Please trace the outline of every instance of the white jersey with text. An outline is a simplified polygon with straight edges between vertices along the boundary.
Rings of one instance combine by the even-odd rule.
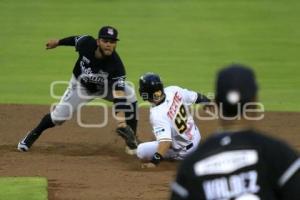
[[[158,105],[154,106],[150,109],[150,120],[153,130],[153,132],[158,142],[163,141],[172,141],[172,149],[179,149],[183,148],[192,143],[195,134],[199,134],[196,126],[192,116],[189,110],[189,106],[196,102],[197,97],[197,93],[192,91],[175,86],[169,86],[164,89],[165,97],[164,102]]]
[[[142,160],[150,160],[155,152],[157,152],[158,147],[160,142],[169,141],[172,143],[171,147],[164,156],[164,159],[179,160],[184,159],[188,155],[196,150],[199,144],[201,139],[200,132],[195,123],[189,109],[190,105],[194,104],[198,96],[199,95],[195,92],[175,86],[171,86],[164,88],[165,98],[163,102],[150,108],[150,121],[153,129],[153,133],[156,137],[156,141],[145,142],[138,145],[137,154],[138,158]]]

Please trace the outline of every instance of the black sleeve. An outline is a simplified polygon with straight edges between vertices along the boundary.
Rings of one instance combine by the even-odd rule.
[[[285,143],[277,140],[270,140],[269,144],[265,144],[264,157],[267,162],[268,166],[268,172],[270,180],[272,180],[274,188],[282,199],[296,200],[299,199],[300,193],[299,187],[300,183],[300,161],[299,154],[289,146]]]
[[[114,71],[111,75],[111,79],[114,87],[114,90],[119,90],[124,91],[125,89],[125,85],[126,75],[125,68],[121,60],[118,55],[114,55],[116,56],[114,60],[115,60],[114,65],[116,66],[113,66],[115,70]]]
[[[119,76],[121,77],[117,77],[113,79],[114,85],[114,87],[115,85],[114,90],[119,91],[125,91],[125,76]]]
[[[197,98],[195,102],[196,104],[203,103],[207,103],[212,101],[204,95],[199,93],[197,93]]]
[[[88,48],[92,48],[89,46],[93,46],[93,45],[95,42],[94,38],[90,36],[84,35],[82,36],[72,36],[64,38],[59,40],[59,45],[64,46],[75,46],[76,50],[77,51],[79,52],[82,48],[83,44],[85,43]]]
[[[59,40],[59,45],[62,46],[75,46],[75,38],[78,36],[69,36],[71,37],[67,37]]]

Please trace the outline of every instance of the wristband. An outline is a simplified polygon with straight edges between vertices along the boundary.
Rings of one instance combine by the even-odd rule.
[[[156,164],[154,165],[158,165],[163,159],[163,156],[157,152],[153,155],[153,156],[151,160],[151,163]]]
[[[199,93],[197,93],[197,98],[195,102],[196,104],[203,103],[207,103],[212,101],[206,97],[206,96]]]

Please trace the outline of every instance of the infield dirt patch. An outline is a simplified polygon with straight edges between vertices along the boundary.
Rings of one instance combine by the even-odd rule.
[[[61,126],[47,130],[35,144],[28,153],[19,153],[16,148],[18,141],[37,124],[43,115],[49,112],[49,106],[11,105],[0,105],[0,176],[40,176],[48,178],[49,188],[49,200],[92,200],[96,199],[107,200],[134,200],[167,199],[169,195],[169,183],[173,180],[178,162],[163,163],[155,170],[143,170],[139,168],[139,161],[133,156],[125,155],[123,142],[114,131],[116,125],[114,120],[110,120],[108,126],[101,128],[85,128],[79,127],[75,118]],[[268,112],[262,121],[257,122],[258,128],[275,137],[280,138],[300,150],[300,113],[286,112]],[[138,127],[139,138],[143,141],[152,139],[151,130],[148,119],[148,109],[140,109],[140,121]],[[84,110],[81,122],[89,124],[103,121],[100,108],[91,107]],[[197,120],[201,132],[203,141],[217,126],[217,121],[201,121]]]

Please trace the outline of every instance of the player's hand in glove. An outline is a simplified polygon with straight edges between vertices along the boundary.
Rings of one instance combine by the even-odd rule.
[[[136,137],[134,132],[131,128],[131,127],[127,125],[124,127],[118,127],[116,130],[116,131],[120,137],[121,136],[124,139],[127,146],[131,149],[136,149],[138,144],[137,143]]]

